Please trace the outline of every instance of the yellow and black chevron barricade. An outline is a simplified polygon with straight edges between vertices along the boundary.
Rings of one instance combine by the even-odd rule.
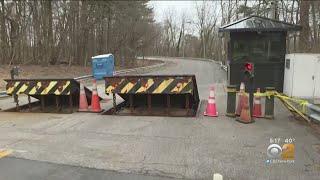
[[[105,94],[114,94],[114,102],[117,93],[125,102],[117,106],[115,102],[111,113],[122,114],[144,115],[171,116],[195,116],[199,103],[199,98],[195,75],[145,75],[141,76],[123,76],[105,77]],[[122,112],[119,111],[121,108]]]
[[[78,105],[79,98],[80,84],[76,80],[72,79],[4,79],[7,83],[6,88],[6,93],[11,96],[15,96],[16,106],[16,110],[19,110],[24,107],[19,107],[19,101],[17,97],[21,94],[24,94],[28,96],[28,106],[29,110],[33,109],[32,105],[40,103],[42,112],[52,112],[54,111],[63,112],[64,108],[62,107],[67,105],[71,111],[72,112],[73,107]],[[90,103],[91,94],[90,90],[86,88],[87,97]],[[40,102],[31,103],[30,97],[36,98]],[[55,106],[57,110],[51,110],[49,106]]]
[[[8,95],[17,95],[21,94],[34,95],[50,95],[48,94],[57,95],[70,95],[72,86],[71,81],[73,80],[28,80],[16,79],[14,80],[7,80],[6,91]]]

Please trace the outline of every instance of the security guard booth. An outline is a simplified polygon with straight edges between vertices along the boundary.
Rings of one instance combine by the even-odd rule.
[[[246,62],[250,62],[254,64],[254,86],[263,90],[267,87],[275,87],[277,91],[282,92],[283,88],[284,69],[286,49],[286,38],[288,31],[297,31],[301,29],[300,26],[279,21],[263,17],[255,16],[250,16],[248,17],[223,26],[219,28],[219,32],[228,32],[229,37],[227,41],[228,50],[227,54],[228,74],[228,80],[230,85],[239,85],[244,79],[244,65]]]

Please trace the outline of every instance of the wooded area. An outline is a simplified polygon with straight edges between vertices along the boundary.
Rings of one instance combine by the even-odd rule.
[[[0,64],[37,64],[46,65],[62,63],[66,64],[87,65],[91,57],[98,54],[113,53],[117,60],[123,60],[129,64],[138,56],[147,55],[199,57],[217,59],[221,60],[225,58],[225,52],[223,48],[226,44],[218,33],[217,28],[223,25],[250,15],[257,15],[267,17],[272,17],[279,20],[303,26],[303,30],[299,33],[288,36],[289,52],[320,52],[319,40],[320,36],[320,2],[316,1],[294,0],[283,1],[265,0],[242,1],[238,0],[200,1],[195,1],[194,7],[197,12],[197,17],[189,17],[185,13],[178,15],[171,11],[165,12],[165,19],[161,24],[154,21],[153,9],[148,5],[148,1],[104,1],[42,0],[8,1],[0,0]]]
[[[139,50],[143,48],[144,44],[148,44],[151,38],[148,34],[153,25],[152,10],[147,7],[147,1],[60,1],[46,0],[8,1],[1,0],[1,6],[0,10],[1,20],[0,26],[1,30],[1,64],[42,64],[44,65],[60,63],[77,64],[86,65],[92,56],[109,52],[117,55],[117,57],[134,57]]]
[[[158,41],[155,54],[171,56],[186,56],[208,58],[222,60],[226,60],[226,50],[227,42],[224,42],[223,34],[219,34],[217,29],[222,26],[248,16],[255,15],[266,17],[302,26],[302,31],[294,34],[289,34],[287,40],[288,48],[288,52],[305,52],[320,53],[319,33],[320,23],[320,1],[292,0],[242,0],[219,0],[217,1],[211,1],[195,2],[195,7],[197,11],[197,16],[194,20],[186,18],[184,14],[181,15],[179,23],[175,23],[172,13],[166,13],[166,17],[162,28],[162,32]],[[192,27],[192,29],[187,31],[188,27]]]

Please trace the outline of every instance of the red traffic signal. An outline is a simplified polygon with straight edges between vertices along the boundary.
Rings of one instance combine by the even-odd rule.
[[[245,71],[244,72],[247,77],[252,78],[254,77],[254,67],[253,63],[248,62],[244,64],[244,67]]]
[[[253,63],[245,63],[245,71],[253,71]]]

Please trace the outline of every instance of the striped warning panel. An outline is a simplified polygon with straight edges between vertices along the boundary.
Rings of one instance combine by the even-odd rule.
[[[7,80],[6,91],[8,95],[18,94],[37,95],[46,95],[50,94],[55,95],[69,95],[71,91],[71,81],[69,80],[43,80],[39,81],[33,80]]]
[[[150,77],[144,76],[138,77],[140,76],[129,76],[127,77],[108,77],[104,80],[106,81],[105,91],[108,95],[109,93],[128,94],[192,94],[194,86],[192,77],[176,76],[154,76]]]

